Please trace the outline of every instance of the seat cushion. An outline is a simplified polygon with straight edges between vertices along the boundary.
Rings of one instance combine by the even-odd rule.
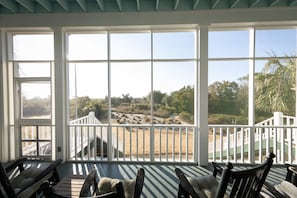
[[[187,178],[189,182],[193,187],[196,192],[200,191],[204,193],[205,197],[212,198],[210,197],[215,197],[218,186],[218,182],[214,176],[210,175],[208,176],[190,177]]]
[[[122,182],[123,188],[125,195],[126,198],[132,198],[134,194],[135,186],[135,179],[125,179],[123,180],[110,178],[108,177],[102,177],[99,182],[98,187],[98,194],[102,194],[110,192],[116,192],[116,185],[118,182]]]
[[[285,196],[293,197],[297,197],[297,187],[291,183],[287,181],[283,181],[279,184],[275,185],[275,189],[276,189],[282,194]]]

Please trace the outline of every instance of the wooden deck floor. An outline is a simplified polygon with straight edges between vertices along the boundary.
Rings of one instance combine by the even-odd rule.
[[[138,168],[142,167],[145,171],[145,182],[143,190],[142,197],[147,198],[157,197],[158,198],[164,197],[165,198],[177,197],[177,191],[178,181],[174,169],[177,167],[181,168],[185,173],[187,175],[198,176],[211,174],[212,172],[211,166],[202,167],[195,165],[182,165],[152,164],[110,163],[102,162],[104,163],[65,163],[60,166],[58,170],[59,175],[62,177],[69,175],[86,175],[91,168],[96,168],[101,177],[110,177],[122,179],[125,178],[135,178],[136,174]],[[268,176],[267,181],[273,184],[277,183],[284,180],[286,174],[286,170],[285,166],[279,165],[274,165]],[[236,169],[244,169],[250,167],[251,165],[239,165],[235,165]]]

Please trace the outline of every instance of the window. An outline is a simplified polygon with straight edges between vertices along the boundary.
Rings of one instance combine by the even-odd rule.
[[[50,33],[10,33],[9,36],[11,43],[9,43],[11,51],[9,51],[9,69],[13,77],[10,87],[15,87],[11,91],[11,97],[10,101],[14,101],[14,105],[11,105],[11,112],[15,112],[14,117],[9,122],[16,127],[10,133],[16,133],[15,136],[19,138],[20,144],[15,145],[20,152],[21,156],[33,158],[52,159],[52,150],[54,142],[52,140],[54,133],[52,120],[54,104],[52,97],[53,89],[51,77],[53,70],[53,56],[54,52],[53,43],[53,35]]]

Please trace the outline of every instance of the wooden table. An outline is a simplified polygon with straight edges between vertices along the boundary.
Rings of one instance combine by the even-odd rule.
[[[86,176],[79,175],[76,175],[72,176],[68,176],[61,179],[59,183],[52,187],[52,193],[58,195],[66,197],[77,198],[79,197],[81,189],[84,183]]]

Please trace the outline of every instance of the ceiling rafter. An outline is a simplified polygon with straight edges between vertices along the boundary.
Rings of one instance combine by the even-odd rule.
[[[4,6],[6,8],[15,13],[17,12],[17,7],[16,3],[10,0],[0,0],[0,5]]]
[[[155,8],[156,12],[159,8],[159,6],[160,0],[156,0],[156,4]]]
[[[297,0],[289,0],[289,6],[293,6],[293,5],[297,4]]]
[[[86,0],[76,0],[76,1],[83,11],[86,12],[87,10],[87,5]]]
[[[32,12],[34,12],[35,8],[33,2],[30,0],[16,0],[16,2],[17,2],[29,11]]]
[[[138,11],[140,11],[140,0],[136,0],[137,10]]]
[[[260,1],[261,0],[249,0],[249,7],[251,8],[256,6]]]
[[[270,0],[269,6],[272,7],[278,4],[279,2],[279,0]]]
[[[177,10],[178,6],[180,2],[179,0],[175,0],[174,10]]]
[[[219,2],[219,0],[211,0],[211,9],[215,8]]]
[[[69,2],[66,0],[56,0],[61,7],[66,11],[69,12],[70,11],[69,6]]]
[[[119,10],[122,11],[122,0],[116,0]]]
[[[104,11],[104,1],[102,0],[96,0],[97,3],[101,10],[102,11]]]
[[[198,5],[200,0],[193,0],[193,9],[192,7],[193,10],[197,8]]]
[[[239,0],[231,0],[230,5],[230,6],[228,7],[233,8],[241,1]]]
[[[35,0],[48,11],[51,12],[52,8],[51,4],[49,0]]]

